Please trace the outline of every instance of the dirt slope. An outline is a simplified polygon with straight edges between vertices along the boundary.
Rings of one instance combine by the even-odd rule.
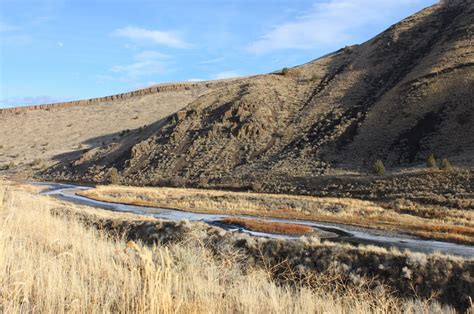
[[[53,178],[86,178],[93,181],[105,181],[110,167],[116,166],[125,182],[139,184],[163,184],[171,180],[205,185],[209,183],[269,181],[278,176],[297,177],[310,177],[328,173],[333,169],[362,170],[370,168],[375,159],[383,159],[387,167],[394,167],[421,164],[431,152],[440,157],[447,157],[457,165],[472,166],[474,161],[474,5],[473,1],[455,0],[432,6],[400,22],[374,38],[358,46],[347,47],[328,56],[289,70],[288,74],[276,73],[241,79],[214,90],[194,100],[182,110],[162,121],[149,125],[141,134],[131,133],[107,146],[88,151],[72,163],[63,163],[48,173]]]

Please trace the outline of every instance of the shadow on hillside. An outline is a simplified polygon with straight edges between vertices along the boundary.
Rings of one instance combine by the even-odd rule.
[[[134,145],[142,141],[159,132],[163,125],[172,118],[173,114],[172,114],[151,124],[133,129],[125,129],[119,132],[112,133],[91,138],[79,144],[85,148],[79,148],[75,151],[59,154],[52,157],[53,160],[58,162],[60,166],[64,166],[68,167],[71,163],[82,157],[86,157],[86,162],[82,164],[80,168],[87,168],[93,165],[104,165],[109,166],[108,162],[130,149]],[[99,159],[92,158],[88,163],[86,154],[95,152],[107,152],[104,156]]]

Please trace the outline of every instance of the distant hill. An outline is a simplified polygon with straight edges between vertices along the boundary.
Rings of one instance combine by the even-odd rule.
[[[443,2],[423,10],[394,25],[374,38],[360,45],[347,47],[315,61],[280,72],[238,79],[207,89],[177,106],[179,111],[161,120],[157,119],[142,129],[127,133],[104,145],[96,145],[76,158],[65,160],[42,174],[47,178],[75,180],[105,181],[110,167],[116,167],[125,183],[135,184],[167,184],[171,182],[192,183],[198,186],[271,182],[277,178],[314,177],[344,171],[367,171],[376,159],[382,159],[388,168],[411,166],[424,163],[429,154],[449,159],[455,164],[473,167],[474,158],[474,2],[461,0]]]

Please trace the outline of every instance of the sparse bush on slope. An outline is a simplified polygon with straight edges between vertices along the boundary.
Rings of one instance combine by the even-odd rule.
[[[436,159],[433,154],[430,154],[428,158],[427,157],[427,161],[426,164],[428,168],[435,168],[437,166],[437,162]]]
[[[446,158],[442,160],[440,168],[441,169],[445,171],[450,171],[452,170],[452,166],[448,159],[447,160]]]
[[[373,171],[376,175],[383,176],[385,173],[385,167],[382,161],[383,160],[376,160],[374,164],[373,165]]]
[[[109,180],[110,184],[117,185],[120,183],[120,176],[117,169],[114,167],[112,167],[109,171]]]

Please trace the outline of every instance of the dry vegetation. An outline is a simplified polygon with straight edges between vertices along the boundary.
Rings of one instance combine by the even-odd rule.
[[[292,235],[308,235],[316,232],[312,227],[303,225],[286,223],[274,222],[257,219],[248,219],[233,217],[229,217],[221,220],[218,222],[228,225],[234,225],[242,227],[253,231],[269,233],[277,234]]]
[[[290,218],[342,223],[386,230],[396,230],[423,237],[469,244],[474,244],[474,211],[450,209],[442,212],[423,206],[423,214],[406,211],[402,211],[397,208],[384,208],[374,202],[349,198],[340,198],[266,194],[174,188],[155,188],[112,186],[98,186],[97,188],[80,192],[84,196],[103,201],[155,207],[174,208],[189,211],[220,214],[240,214],[284,218]],[[400,208],[409,208],[408,204],[399,204]]]
[[[329,290],[324,287],[280,286],[271,280],[269,273],[260,268],[254,268],[243,271],[237,262],[237,253],[218,259],[202,246],[192,242],[182,242],[165,246],[145,246],[86,227],[72,216],[51,216],[51,210],[65,204],[50,198],[35,196],[31,192],[2,184],[0,190],[0,310],[5,313],[22,312],[104,312],[203,313],[226,313],[231,312],[254,313],[313,313],[317,312],[346,313],[369,313],[429,311],[441,312],[442,308],[434,302],[402,301],[393,297],[384,290],[370,291],[366,285],[347,290]],[[86,212],[92,209],[69,204],[71,211]],[[444,311],[455,312],[445,306]],[[126,214],[116,214],[123,218]]]
[[[89,149],[111,144],[119,140],[127,133],[138,135],[138,131],[142,129],[144,125],[151,125],[182,108],[200,95],[209,91],[211,89],[204,87],[197,88],[172,90],[122,99],[106,100],[90,105],[80,105],[62,108],[53,108],[46,110],[28,110],[29,108],[17,109],[17,112],[5,113],[0,112],[0,143],[5,144],[0,146],[0,166],[5,168],[11,163],[18,167],[25,168],[29,165],[37,170],[49,165],[53,159],[61,160],[79,156]]]

